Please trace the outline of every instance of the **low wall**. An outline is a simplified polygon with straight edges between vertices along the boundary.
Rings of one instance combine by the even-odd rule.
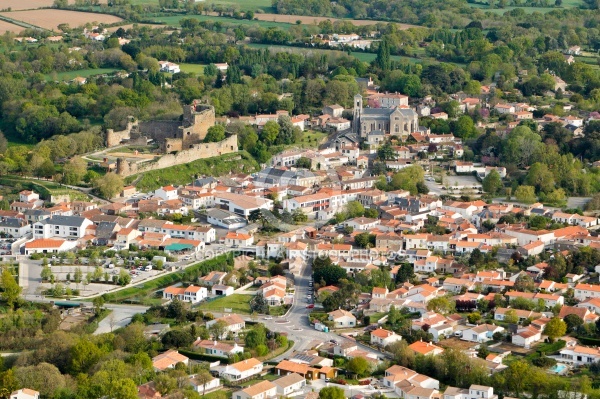
[[[213,157],[236,152],[238,151],[238,146],[237,135],[233,135],[220,142],[214,143],[205,143],[195,144],[193,148],[183,150],[173,154],[165,154],[156,161],[140,163],[130,162],[122,158],[117,158],[117,174],[125,177],[147,171],[157,170],[191,162],[200,159]]]

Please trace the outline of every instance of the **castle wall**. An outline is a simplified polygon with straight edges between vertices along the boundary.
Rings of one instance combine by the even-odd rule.
[[[137,121],[129,121],[125,130],[116,132],[112,129],[108,129],[106,135],[106,144],[108,148],[120,145],[122,141],[130,139],[132,130],[139,125]]]
[[[141,135],[153,139],[156,143],[161,144],[165,141],[166,138],[176,138],[178,133],[181,122],[174,120],[170,120],[166,121],[154,121],[140,122],[139,127]]]
[[[164,155],[154,162],[136,163],[130,162],[120,157],[117,161],[117,173],[122,176],[128,176],[147,171],[157,170],[182,164],[192,162],[198,159],[213,157],[238,151],[238,146],[237,135],[233,135],[220,142],[214,143],[205,143],[195,144],[193,148],[185,149],[174,154],[168,154]]]

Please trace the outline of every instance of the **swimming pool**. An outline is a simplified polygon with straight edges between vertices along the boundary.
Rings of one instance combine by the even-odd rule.
[[[567,367],[565,364],[556,364],[556,365],[552,367],[549,371],[558,374],[562,373]]]

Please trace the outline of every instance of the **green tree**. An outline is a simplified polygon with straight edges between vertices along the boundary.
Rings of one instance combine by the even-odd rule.
[[[216,340],[224,339],[227,333],[228,329],[227,323],[223,320],[219,320],[212,324],[211,324],[209,328],[208,327],[209,332],[213,337]]]
[[[502,181],[501,177],[499,173],[495,168],[482,180],[482,186],[485,192],[487,192],[492,195],[496,195],[502,186]]]
[[[565,335],[567,330],[567,324],[561,319],[557,317],[553,317],[546,325],[544,329],[544,334],[547,335],[550,340],[553,341],[557,338],[561,337]]]
[[[222,125],[216,124],[218,125],[211,126],[208,130],[204,140],[204,142],[219,142],[225,139],[225,129]]]
[[[18,302],[22,289],[17,282],[10,270],[7,267],[3,269],[1,276],[1,286],[3,291],[2,294],[2,298],[7,304],[9,308],[13,308],[16,303]]]
[[[47,266],[43,266],[41,273],[41,277],[43,281],[49,281],[52,274],[52,272],[49,266],[45,265]],[[45,257],[44,259],[46,259]]]
[[[576,331],[578,327],[582,326],[584,323],[583,319],[579,316],[575,314],[570,314],[566,316],[565,315],[564,322],[566,323],[567,327],[567,332],[572,332]]]
[[[370,370],[370,366],[367,360],[361,357],[353,357],[346,365],[346,370],[351,373],[356,374],[359,378],[368,375]]]
[[[384,71],[390,71],[391,67],[390,47],[387,38],[387,36],[383,36],[383,40],[380,41],[378,49],[376,58],[374,61],[374,65]]]
[[[427,303],[427,310],[432,311],[443,314],[453,313],[455,309],[456,305],[455,301],[445,297],[438,297],[431,300]]]
[[[365,209],[363,205],[360,202],[356,201],[350,201],[346,206],[346,213],[348,218],[354,218],[359,217],[364,215]]]
[[[268,304],[266,300],[262,294],[256,294],[258,295],[254,295],[250,302],[250,308],[252,312],[254,312],[264,314],[268,314],[269,308]]]
[[[100,314],[105,302],[103,297],[101,296],[99,296],[93,299],[93,301],[94,311],[96,315],[99,315]]]
[[[210,374],[211,373],[207,370],[202,369],[204,370],[199,371],[194,378],[197,383],[203,388],[202,393],[203,397],[205,394],[206,384],[207,384],[215,378]]]
[[[264,126],[262,130],[259,134],[259,138],[265,145],[269,146],[273,145],[276,141],[279,134],[280,128],[279,124],[274,121],[268,121]]]
[[[96,178],[92,183],[94,187],[102,197],[106,198],[113,198],[119,193],[123,190],[124,184],[123,178],[115,173],[109,172],[103,176]]]
[[[533,186],[529,186],[523,185],[525,186],[520,186],[515,190],[514,195],[517,200],[517,201],[528,204],[534,203],[537,199],[537,198],[535,194],[535,190]]]
[[[310,159],[306,157],[300,157],[296,162],[296,167],[298,168],[302,168],[311,169],[312,165],[312,163]]]
[[[263,324],[259,323],[254,326],[245,336],[245,341],[246,347],[252,349],[256,348],[261,345],[266,345],[267,337],[265,328]]]
[[[344,390],[338,387],[323,387],[319,392],[319,399],[345,399],[345,397]]]
[[[504,321],[511,324],[518,324],[519,318],[516,312],[516,310],[512,309],[506,311],[504,317]]]
[[[526,273],[521,273],[517,278],[515,281],[514,289],[517,291],[526,292],[533,292],[535,288],[535,282],[534,282],[532,277]]]

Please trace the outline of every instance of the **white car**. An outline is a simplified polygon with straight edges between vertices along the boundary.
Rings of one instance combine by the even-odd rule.
[[[267,316],[263,319],[267,320],[271,320],[274,318],[270,316]]]

